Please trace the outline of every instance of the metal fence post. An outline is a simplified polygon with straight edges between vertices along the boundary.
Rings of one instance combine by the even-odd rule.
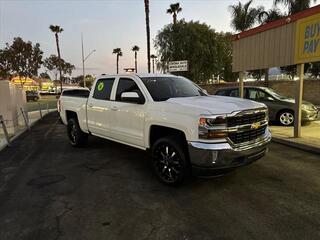
[[[39,109],[40,117],[42,120],[42,114],[41,105],[42,104],[38,103]]]
[[[0,115],[0,123],[2,126],[6,141],[7,141],[7,145],[10,146],[11,146],[11,142],[9,137],[5,123],[2,115]]]
[[[29,130],[30,130],[30,126],[28,117],[27,117],[25,112],[21,106],[20,109],[20,110],[24,119],[25,124],[28,129]]]

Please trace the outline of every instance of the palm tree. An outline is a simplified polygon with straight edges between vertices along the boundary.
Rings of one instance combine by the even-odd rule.
[[[59,38],[58,34],[64,31],[60,26],[56,25],[50,25],[49,28],[55,35],[57,51],[58,53],[59,66],[60,82],[61,94],[62,92],[62,72],[61,59],[59,43]]]
[[[151,55],[152,61],[153,73],[155,73],[155,60],[157,57],[157,56],[153,54]]]
[[[244,4],[242,4],[239,0],[238,4],[229,6],[232,16],[231,26],[237,31],[243,31],[247,30],[253,26],[256,22],[259,14],[264,10],[264,8],[260,6],[256,8],[250,7],[252,3],[253,0],[251,0]]]
[[[281,11],[277,8],[273,8],[267,11],[263,11],[259,13],[258,17],[258,21],[262,24],[268,23],[279,19],[283,17],[285,17],[284,16]]]
[[[170,14],[172,14],[173,18],[173,24],[176,24],[177,22],[177,14],[182,11],[182,8],[180,7],[180,3],[176,3],[174,4],[170,4],[170,8],[168,10],[167,8],[167,13]]]
[[[114,49],[113,50],[113,54],[116,54],[116,63],[117,75],[119,72],[119,57],[123,55],[122,52],[121,48],[116,48]]]
[[[135,55],[135,71],[137,74],[137,53],[140,49],[139,46],[136,45],[132,47],[132,51],[134,51]]]
[[[312,2],[315,3],[318,1],[316,0],[274,0],[274,4],[276,5],[281,4],[286,5],[284,6],[288,7],[288,14],[290,15],[304,10],[310,8]]]
[[[145,10],[146,27],[147,39],[147,59],[148,69],[148,73],[150,73],[150,27],[149,10],[149,0],[144,0]]]

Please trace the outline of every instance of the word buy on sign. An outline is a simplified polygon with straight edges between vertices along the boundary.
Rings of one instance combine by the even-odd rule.
[[[297,22],[297,28],[296,49],[296,63],[305,63],[319,61],[320,59],[320,13],[312,16],[302,19]]]

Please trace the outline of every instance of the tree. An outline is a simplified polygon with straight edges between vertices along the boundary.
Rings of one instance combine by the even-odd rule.
[[[86,82],[85,86],[90,89],[91,89],[92,86],[95,79],[95,77],[89,74],[85,76],[85,80]],[[79,83],[79,86],[84,87],[83,76],[84,75],[81,75],[77,77],[76,76],[75,81]]]
[[[256,8],[251,7],[252,1],[254,0],[251,0],[244,4],[242,4],[239,0],[238,4],[229,6],[232,16],[231,26],[234,30],[239,31],[243,31],[247,30],[253,26],[256,22],[258,18],[258,16],[264,9],[264,8],[260,6]]]
[[[38,70],[41,66],[42,62],[43,53],[40,48],[40,44],[38,42],[33,46],[31,41],[25,42],[21,37],[14,38],[12,45],[6,44],[6,48],[0,51],[0,68],[1,76],[6,78],[10,77],[14,75],[19,76],[21,80],[21,85],[23,86],[27,77],[32,77],[38,75]]]
[[[8,49],[6,48],[4,49],[0,49],[0,78],[6,79],[10,79],[12,76],[12,68],[10,58],[10,53]]]
[[[149,10],[149,0],[144,0],[145,12],[146,27],[147,43],[147,61],[148,69],[148,73],[150,73],[151,64],[150,59],[150,27]]]
[[[123,56],[121,49],[122,48],[117,48],[113,49],[113,54],[116,54],[116,69],[118,75],[119,72],[119,57],[122,56]]]
[[[59,61],[61,58],[59,42],[59,38],[58,34],[64,31],[60,26],[56,25],[50,25],[49,28],[55,35],[56,44],[58,56]],[[60,81],[60,85],[61,91],[62,93],[62,67],[63,66],[59,65]],[[59,62],[60,64],[60,61]]]
[[[310,67],[308,72],[310,73],[312,77],[316,78],[320,78],[320,62],[313,62],[315,63],[311,63],[311,67]]]
[[[173,24],[176,24],[177,22],[177,14],[182,11],[182,8],[180,7],[180,3],[176,3],[174,4],[170,4],[170,8],[168,10],[167,8],[167,13],[170,14],[172,14],[173,18]]]
[[[135,55],[135,71],[137,74],[137,53],[140,49],[139,46],[136,45],[132,47],[132,51],[134,51]]]
[[[43,64],[47,70],[48,70],[53,74],[54,78],[54,80],[57,80],[58,72],[59,71],[61,71],[61,73],[71,75],[73,70],[75,69],[75,66],[70,63],[67,62],[63,59],[59,59],[59,57],[55,55],[50,55],[49,57],[44,60],[44,64]],[[62,76],[60,81],[62,82],[63,78]]]
[[[315,3],[318,1],[316,0],[274,0],[274,5],[282,4],[285,5],[288,9],[288,15],[290,15],[304,10],[310,8],[312,2]]]
[[[155,59],[158,57],[156,55],[152,54],[151,57],[152,61],[153,73],[155,73]]]
[[[196,22],[186,22],[182,20],[175,24],[170,24],[165,26],[157,35],[155,41],[155,46],[161,63],[157,66],[166,72],[169,61],[182,60],[188,60],[189,66],[189,72],[179,72],[179,74],[189,78],[198,83],[206,83],[211,78],[213,74],[222,76],[225,80],[230,81],[235,80],[231,70],[232,68],[231,62],[232,62],[231,34],[219,33],[216,32],[207,25]]]
[[[47,72],[44,72],[40,73],[39,77],[43,79],[50,79],[51,80],[50,76]]]
[[[268,23],[279,19],[283,17],[285,17],[284,16],[281,11],[277,8],[273,8],[267,11],[263,11],[259,13],[258,17],[259,23],[263,24]]]

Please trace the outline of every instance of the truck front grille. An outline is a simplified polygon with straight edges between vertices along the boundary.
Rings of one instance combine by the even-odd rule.
[[[255,113],[245,114],[240,116],[236,116],[228,117],[227,120],[227,126],[230,127],[240,126],[242,125],[251,124],[265,120],[266,116],[266,112],[259,112]]]
[[[265,132],[267,127],[266,125],[262,127],[261,127],[258,129],[254,129],[241,132],[239,132],[229,133],[228,137],[234,144],[238,144],[255,140],[256,139],[263,135],[264,135]]]

